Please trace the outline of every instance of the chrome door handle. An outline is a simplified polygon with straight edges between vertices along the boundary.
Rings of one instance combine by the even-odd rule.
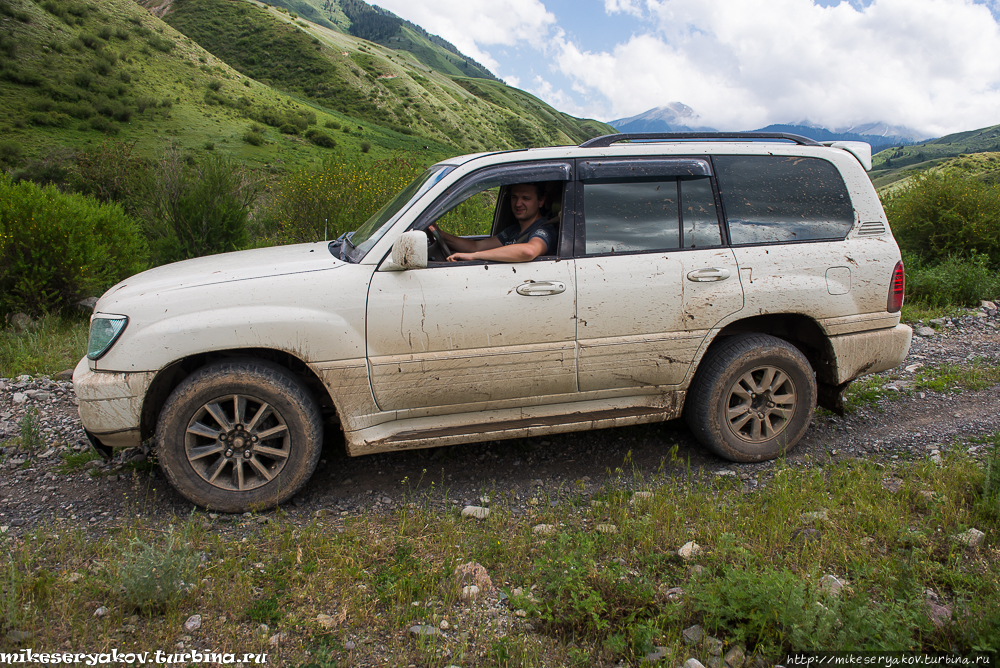
[[[519,285],[516,289],[517,293],[524,296],[539,296],[559,294],[565,291],[566,287],[563,282],[553,281],[529,281]]]
[[[731,274],[730,270],[725,268],[710,267],[692,271],[687,274],[688,280],[699,282],[720,281],[729,278]]]

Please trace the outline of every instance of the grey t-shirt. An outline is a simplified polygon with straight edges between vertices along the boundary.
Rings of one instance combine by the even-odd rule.
[[[553,254],[556,247],[557,233],[557,225],[541,218],[522,233],[518,225],[510,225],[498,234],[497,238],[504,246],[516,243],[526,243],[534,238],[541,238],[546,245],[546,249],[541,255],[548,255]]]

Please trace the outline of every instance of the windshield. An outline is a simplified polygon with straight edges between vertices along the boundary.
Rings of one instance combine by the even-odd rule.
[[[455,167],[445,165],[436,165],[427,170],[412,182],[354,232],[346,236],[348,248],[348,258],[353,262],[358,262],[379,240],[405,210]]]

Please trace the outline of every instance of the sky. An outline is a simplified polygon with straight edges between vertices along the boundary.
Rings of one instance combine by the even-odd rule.
[[[377,4],[455,44],[464,54],[479,61],[509,85],[528,91],[562,112],[605,121],[634,116],[652,108],[679,101],[695,111],[697,124],[725,131],[750,130],[771,124],[808,122],[835,130],[875,121],[906,127],[934,136],[1000,124],[1000,0],[529,0],[374,0]]]

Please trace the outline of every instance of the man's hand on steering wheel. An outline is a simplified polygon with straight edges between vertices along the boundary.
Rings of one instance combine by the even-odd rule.
[[[441,254],[442,259],[446,259],[453,254],[451,250],[448,246],[441,232],[434,223],[425,228],[425,232],[432,241],[431,245],[432,247],[436,245]]]

